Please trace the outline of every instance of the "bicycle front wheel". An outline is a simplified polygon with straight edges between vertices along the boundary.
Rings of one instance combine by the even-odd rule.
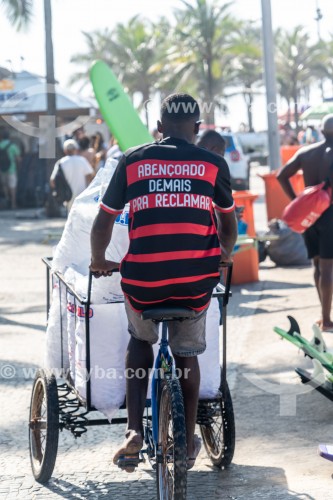
[[[183,398],[179,380],[175,379],[162,381],[162,388],[159,401],[159,420],[158,439],[157,472],[157,488],[159,500],[186,500],[187,476],[187,462],[186,458],[187,454],[185,416]]]

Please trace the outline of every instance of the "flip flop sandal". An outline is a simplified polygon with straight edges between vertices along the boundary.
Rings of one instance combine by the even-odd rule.
[[[133,463],[128,465],[132,468],[134,462],[138,462],[139,458],[139,453],[143,445],[143,440],[141,435],[132,430],[128,435],[122,445],[115,454],[113,460],[113,464],[119,465],[119,459],[122,457],[121,463],[127,460],[123,457],[128,457],[129,462],[133,461]]]
[[[194,454],[193,452],[194,457],[187,457],[187,470],[188,470],[192,469],[195,464],[196,459],[200,452],[202,442],[198,435],[195,434],[194,437]]]

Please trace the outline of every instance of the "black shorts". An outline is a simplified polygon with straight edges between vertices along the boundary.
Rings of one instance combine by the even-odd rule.
[[[316,223],[307,230],[303,234],[308,253],[308,257],[312,259],[317,256],[324,259],[333,259],[333,205],[331,205],[316,222]]]

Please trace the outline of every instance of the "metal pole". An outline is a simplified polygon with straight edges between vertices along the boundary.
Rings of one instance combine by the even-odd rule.
[[[46,68],[46,84],[47,93],[46,91],[47,103],[47,116],[48,120],[54,120],[53,128],[55,132],[56,122],[56,92],[55,87],[54,64],[52,33],[52,17],[51,0],[44,0],[44,12],[45,34],[45,46]],[[54,155],[47,155],[47,176],[50,177],[54,164],[55,152]],[[55,137],[47,138],[52,140],[52,142],[49,146],[54,146]]]
[[[269,151],[269,158],[270,170],[277,170],[280,166],[280,142],[277,118],[276,82],[276,78],[274,56],[274,46],[272,29],[271,10],[271,4],[270,0],[261,0],[262,10],[262,26],[264,57],[264,63],[266,90],[267,107],[268,129]]]
[[[319,4],[318,0],[316,0],[316,16],[315,20],[317,23],[317,28],[318,40],[321,41],[321,34],[320,23],[323,17],[321,10],[319,6]]]
[[[321,10],[319,6],[319,2],[320,1],[316,0],[316,16],[315,20],[317,23],[317,27],[318,43],[320,43],[322,42],[321,35],[321,28],[320,24],[323,17]],[[325,96],[324,93],[324,85],[323,78],[320,78],[320,87],[322,99],[324,101]]]

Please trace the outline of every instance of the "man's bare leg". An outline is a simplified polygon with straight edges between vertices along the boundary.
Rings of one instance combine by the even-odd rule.
[[[313,258],[314,273],[314,280],[318,295],[320,303],[321,305],[322,303],[320,289],[319,285],[320,277],[319,257],[320,256],[317,256]],[[316,322],[317,325],[321,328],[323,322],[322,315],[321,316]]]
[[[131,337],[128,346],[126,356],[126,403],[128,415],[128,422],[125,441],[115,454],[113,461],[116,463],[120,455],[127,454],[134,454],[139,452],[143,443],[143,417],[147,394],[148,380],[149,372],[153,365],[153,349],[151,344]],[[128,468],[126,472],[133,472],[135,468]],[[145,374],[143,378],[140,377]]]
[[[317,256],[313,258],[314,274],[314,278],[315,284],[318,294],[320,302],[321,302],[321,297],[319,284],[320,278],[320,273],[319,256]]]
[[[10,201],[11,205],[11,209],[16,209],[16,188],[9,188]]]
[[[333,328],[333,323],[331,320],[331,312],[333,289],[333,259],[319,259],[319,268],[320,272],[319,283],[319,287],[321,300],[322,312],[322,330],[328,330]]]
[[[200,371],[197,356],[189,357],[182,357],[174,355],[177,369],[181,371],[180,383],[181,385],[184,401],[186,425],[187,451],[187,457],[194,457],[195,451],[194,435],[196,422],[199,392],[200,378]]]
[[[132,337],[131,338],[128,345],[126,356],[127,379],[126,382],[126,402],[128,414],[128,429],[143,433],[143,425],[142,423],[147,394],[148,382],[148,376],[153,364],[154,358],[152,345],[147,342],[138,340]],[[140,370],[139,377],[136,376],[136,370]],[[140,378],[144,372],[146,377]]]

